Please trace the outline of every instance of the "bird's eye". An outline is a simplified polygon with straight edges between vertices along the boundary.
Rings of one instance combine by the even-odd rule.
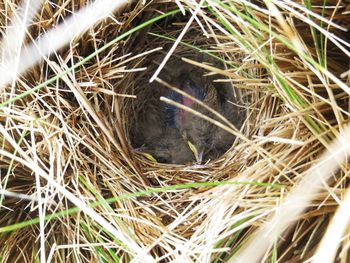
[[[176,102],[181,103],[183,98],[182,99],[182,95],[176,92],[172,91],[166,96],[170,99]]]

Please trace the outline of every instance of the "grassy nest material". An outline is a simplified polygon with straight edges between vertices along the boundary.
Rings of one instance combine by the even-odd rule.
[[[347,201],[348,163],[343,159],[336,159],[335,147],[347,130],[349,111],[349,69],[350,43],[348,32],[350,28],[349,5],[346,1],[205,1],[175,0],[134,1],[116,7],[115,11],[101,19],[92,17],[111,7],[105,3],[97,8],[99,1],[58,0],[27,9],[25,3],[0,2],[0,15],[2,55],[0,113],[1,168],[0,181],[0,262],[304,262],[313,257],[348,263],[349,231],[346,221],[342,230],[332,232],[334,246],[324,253],[329,233]],[[49,50],[45,51],[45,36],[50,36]],[[63,26],[68,30],[49,35]],[[324,167],[330,159],[335,168]],[[86,22],[86,28],[75,29]],[[344,142],[337,148],[349,146]],[[299,192],[305,184],[307,191]],[[321,155],[329,151],[331,157]]]

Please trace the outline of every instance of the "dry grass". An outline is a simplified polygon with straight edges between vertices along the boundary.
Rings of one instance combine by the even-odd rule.
[[[350,27],[350,5],[345,1],[304,1],[215,1],[165,0],[143,1],[124,6],[122,1],[96,1],[90,10],[85,0],[46,1],[31,10],[5,0],[0,2],[1,47],[0,100],[0,180],[0,262],[293,262],[349,262],[349,216],[348,171],[349,131],[348,127],[350,79],[349,69],[350,43],[347,31]],[[175,56],[183,58],[184,62],[203,68],[217,80],[231,84],[241,96],[247,117],[241,131],[220,117],[208,120],[237,136],[234,146],[221,157],[203,164],[173,165],[157,163],[151,156],[132,149],[130,142],[138,90],[143,88],[150,79],[160,82],[158,74],[163,64]],[[216,62],[209,64],[199,60],[204,56]],[[52,31],[56,27],[59,31],[71,27],[71,32]]]

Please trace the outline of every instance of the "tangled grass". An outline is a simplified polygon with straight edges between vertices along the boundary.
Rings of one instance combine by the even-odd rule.
[[[151,1],[103,1],[67,0],[16,3],[7,0],[0,2],[1,48],[0,101],[1,180],[0,197],[0,262],[301,262],[349,262],[349,201],[348,186],[349,117],[350,45],[348,31],[350,27],[350,4],[346,1],[230,1],[155,0]],[[218,81],[230,83],[241,95],[247,115],[243,127],[239,130],[219,117],[207,120],[237,136],[234,144],[223,156],[203,164],[175,165],[157,163],[150,155],[131,149],[130,138],[135,92],[140,86],[140,79],[162,82],[158,77],[165,63],[181,49],[211,57],[219,63],[210,64],[193,60],[193,56],[181,55],[184,62],[202,68]],[[157,61],[151,68],[148,61]]]

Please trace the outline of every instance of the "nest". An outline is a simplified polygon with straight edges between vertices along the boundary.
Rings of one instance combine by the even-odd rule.
[[[218,4],[211,1],[198,12],[196,1],[139,1],[127,6],[121,11],[95,25],[87,32],[74,39],[71,44],[32,68],[16,80],[15,87],[6,86],[1,95],[3,106],[1,114],[3,154],[1,161],[2,188],[26,197],[0,196],[0,260],[6,262],[35,262],[38,255],[53,262],[131,262],[147,262],[150,258],[163,262],[228,262],[268,217],[274,215],[274,208],[299,181],[337,134],[337,130],[347,119],[348,95],[333,81],[326,88],[318,73],[307,68],[311,60],[302,60],[296,50],[271,33],[283,34],[278,20],[261,11],[266,7],[260,2],[246,6],[244,2]],[[281,262],[301,262],[311,257],[337,206],[324,188],[313,202],[321,208],[315,211],[311,205],[275,246],[265,257],[277,255]],[[85,5],[85,1],[62,1],[53,6],[46,2],[30,29],[31,36],[26,39],[28,43],[70,15],[69,10],[76,10]],[[310,33],[313,29],[297,16],[290,14],[294,32],[303,42],[303,47],[311,57],[322,58]],[[329,44],[330,51],[323,59],[330,61],[327,70],[338,77],[348,65],[337,45]],[[333,198],[342,196],[347,182],[345,164],[331,182]],[[110,224],[111,228],[100,227],[101,218],[92,216],[76,204],[57,184],[79,199]],[[114,42],[115,37],[162,15],[162,19],[152,22],[121,40]],[[333,17],[347,27],[343,13],[346,7],[342,6],[332,14],[325,9],[325,17]],[[65,74],[65,70],[100,48],[100,52],[84,64]],[[197,9],[196,19],[173,51],[173,45]],[[170,57],[154,82],[148,82],[170,52]],[[62,76],[34,91],[28,89],[58,75]],[[3,11],[0,22],[4,28],[12,12]],[[271,28],[268,34],[263,28],[267,20]],[[341,30],[334,29],[334,33],[346,39]],[[11,98],[29,93],[14,102]],[[103,48],[110,41],[114,41],[113,45]],[[349,247],[343,239],[343,248]],[[1,9],[8,10],[4,2]]]

